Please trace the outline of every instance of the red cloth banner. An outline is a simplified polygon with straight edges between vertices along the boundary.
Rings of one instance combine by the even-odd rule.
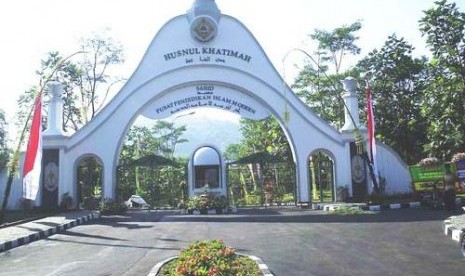
[[[42,100],[40,94],[35,101],[33,115],[30,132],[24,164],[23,171],[23,198],[34,200],[36,199],[40,184],[41,167],[42,155]]]
[[[367,114],[368,136],[369,152],[369,156],[372,163],[373,169],[376,178],[378,173],[377,169],[376,160],[376,150],[375,129],[375,125],[372,100],[371,89],[369,85],[368,80],[366,80],[366,94]]]

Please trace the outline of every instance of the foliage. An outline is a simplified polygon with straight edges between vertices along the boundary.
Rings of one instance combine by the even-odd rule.
[[[318,116],[334,127],[340,127],[343,125],[344,111],[344,107],[342,99],[339,92],[342,91],[342,85],[341,81],[346,77],[351,75],[351,72],[345,72],[342,74],[334,74],[330,75],[326,74],[327,68],[320,65],[320,70],[314,69],[312,65],[307,64],[297,76],[292,87],[296,90],[296,95],[300,97]]]
[[[236,254],[234,249],[225,245],[223,241],[217,240],[210,241],[198,241],[189,245],[187,249],[181,251],[179,258],[160,271],[159,275],[196,275],[200,276],[215,275],[262,275],[256,263],[248,257],[243,257]]]
[[[64,210],[69,210],[71,207],[73,203],[73,200],[71,196],[70,196],[68,192],[67,192],[63,194],[61,204],[61,208]]]
[[[436,166],[440,164],[440,161],[435,157],[426,157],[428,158],[421,159],[419,163],[418,164],[423,167],[425,167]]]
[[[100,202],[99,208],[100,212],[104,215],[119,214],[126,211],[127,210],[127,206],[122,202],[117,201],[107,198],[106,198],[101,201]]]
[[[283,195],[282,202],[285,203],[295,203],[295,199],[294,194],[290,193],[287,193]]]
[[[425,59],[414,59],[412,55],[413,47],[402,38],[398,38],[394,33],[386,41],[380,50],[375,49],[365,58],[358,63],[357,67],[360,72],[366,72],[371,86],[376,125],[377,139],[389,145],[408,163],[416,162],[422,155],[422,148],[425,142],[426,134],[426,119],[422,116],[420,104],[425,86]],[[363,96],[361,100],[367,98]]]
[[[454,154],[451,161],[454,162],[461,160],[465,160],[465,152],[460,152],[455,154]]]
[[[331,61],[334,65],[336,74],[338,74],[341,68],[342,58],[347,54],[353,54],[351,55],[359,54],[361,49],[354,43],[359,39],[354,33],[360,30],[362,26],[360,22],[358,21],[348,26],[345,25],[341,27],[335,28],[334,30],[330,31],[315,29],[314,33],[310,35],[311,39],[318,41],[319,45],[318,49],[322,56],[322,61]]]
[[[243,138],[240,144],[230,145],[226,150],[225,155],[227,160],[238,160],[242,158],[253,154],[264,153],[270,155],[277,156],[284,161],[278,164],[264,160],[260,160],[249,164],[230,164],[228,173],[229,193],[229,197],[231,205],[261,205],[263,197],[263,180],[267,177],[275,179],[278,172],[281,180],[286,187],[286,192],[295,192],[295,187],[294,173],[291,149],[286,136],[278,121],[270,116],[269,118],[259,121],[255,121],[247,119],[242,119],[240,128]]]
[[[339,27],[331,31],[321,30],[316,29],[309,37],[318,43],[317,59],[311,58],[312,64],[307,64],[299,73],[294,81],[293,88],[296,89],[296,94],[315,111],[315,113],[330,124],[336,127],[341,127],[343,123],[344,113],[344,104],[340,92],[342,88],[341,80],[348,76],[352,75],[351,71],[341,72],[341,65],[344,57],[349,54],[354,55],[359,54],[361,49],[356,44],[358,37],[354,34],[362,28],[361,22],[355,22],[350,25]]]
[[[141,157],[156,154],[172,160],[176,146],[188,141],[182,137],[186,129],[186,126],[175,127],[173,123],[162,121],[158,121],[151,126],[139,126],[135,125],[129,130],[121,150],[119,162],[121,165],[118,170],[118,193],[121,198],[128,198],[133,194],[137,194],[147,199],[151,206],[176,206],[184,199],[187,188],[185,184],[186,180],[185,170],[185,166],[154,166],[150,167],[144,166],[128,167],[124,166]],[[182,164],[187,164],[187,160],[178,159],[177,163]]]
[[[188,209],[195,210],[221,209],[225,209],[227,206],[227,201],[225,197],[223,196],[218,196],[212,193],[206,193],[200,195],[194,196],[189,198],[187,206],[188,206]]]
[[[349,194],[348,186],[346,185],[342,185],[344,186],[338,186],[336,191],[337,199],[338,202],[347,202]]]
[[[0,170],[4,169],[6,166],[9,160],[9,154],[10,150],[8,149],[7,140],[7,123],[5,119],[5,114],[2,109],[1,111],[0,109]]]
[[[85,202],[86,197],[87,198],[97,197],[101,196],[101,188],[103,184],[103,167],[101,163],[97,158],[93,156],[89,156],[80,161],[78,165],[77,172],[77,179],[79,195],[79,202]]]
[[[328,213],[331,215],[369,215],[376,214],[376,212],[364,210],[357,206],[342,206]]]
[[[435,3],[434,7],[424,12],[424,16],[420,21],[420,30],[425,38],[427,45],[432,52],[432,57],[429,63],[429,82],[422,105],[424,116],[429,119],[427,135],[428,140],[425,146],[425,153],[438,157],[445,160],[451,158],[453,153],[459,151],[465,151],[465,13],[459,11],[456,4],[442,0]]]
[[[41,60],[41,68],[36,72],[40,80],[40,85],[52,74],[53,79],[63,84],[64,91],[62,97],[64,101],[63,112],[63,130],[77,130],[93,118],[104,105],[115,84],[121,82],[121,78],[108,74],[113,67],[124,62],[122,47],[120,43],[111,38],[106,31],[101,33],[93,35],[85,39],[81,39],[80,50],[73,60],[67,60],[63,62],[63,55],[57,51],[51,51]],[[19,97],[18,102],[19,107],[17,124],[23,126],[27,112],[27,108],[33,103],[36,94],[37,88],[33,87]],[[44,113],[45,121],[47,118],[47,107],[48,103],[44,101]],[[44,92],[44,98],[50,97],[50,92],[47,88]],[[62,63],[58,70],[55,69],[59,63]]]

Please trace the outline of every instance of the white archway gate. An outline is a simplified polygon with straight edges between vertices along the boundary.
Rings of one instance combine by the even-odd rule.
[[[309,192],[308,157],[317,149],[324,149],[334,156],[335,185],[349,185],[351,181],[350,163],[350,143],[353,139],[353,134],[350,130],[338,131],[319,118],[286,86],[251,33],[237,19],[219,13],[213,0],[197,0],[188,14],[175,17],[163,26],[150,45],[139,66],[121,90],[103,110],[90,122],[75,134],[69,137],[59,131],[44,136],[44,147],[59,150],[60,159],[59,172],[59,192],[61,196],[67,191],[73,198],[77,194],[75,168],[82,156],[91,155],[96,156],[103,162],[103,193],[105,198],[115,199],[116,170],[122,142],[129,128],[140,114],[152,118],[163,118],[188,110],[203,107],[212,107],[232,112],[248,118],[259,119],[272,115],[280,122],[291,146],[296,169],[297,191],[297,202],[310,202]],[[50,108],[57,107],[51,103]]]

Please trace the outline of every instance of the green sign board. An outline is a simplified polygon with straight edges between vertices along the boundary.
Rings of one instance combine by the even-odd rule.
[[[443,180],[445,173],[445,164],[440,164],[440,165],[428,167],[423,167],[419,165],[410,166],[409,169],[412,180],[413,187],[415,191],[432,190],[434,186],[438,189],[443,189]],[[453,164],[449,165],[450,171],[455,174],[455,168]]]
[[[437,181],[439,181],[443,180],[445,170],[444,168],[444,164],[440,164],[440,165],[432,167],[426,168],[422,167],[419,165],[410,166],[409,168],[411,177],[413,182]]]

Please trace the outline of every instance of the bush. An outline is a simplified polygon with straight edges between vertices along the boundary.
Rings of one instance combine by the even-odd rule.
[[[218,209],[222,209],[226,208],[227,204],[227,199],[223,196],[217,196],[211,193],[208,193],[200,195],[189,198],[188,204],[187,205],[188,209],[193,210],[199,210]]]
[[[295,202],[294,195],[292,193],[288,193],[284,195],[282,201],[284,203],[293,203]]]
[[[127,206],[123,203],[122,202],[120,203],[110,199],[105,198],[104,200],[100,202],[99,208],[102,214],[106,215],[111,214],[118,214],[126,211],[127,210]]]
[[[245,199],[245,205],[252,206],[256,206],[260,205],[260,203],[261,199],[259,195],[247,195]]]
[[[262,275],[256,263],[248,257],[237,255],[234,249],[226,246],[223,241],[215,240],[210,241],[198,241],[189,245],[187,249],[181,251],[179,258],[174,260],[163,267],[158,275],[196,275],[200,276],[221,275]]]
[[[455,154],[453,155],[455,156],[453,156],[451,161],[454,162],[461,160],[465,160],[465,152],[460,152]]]

